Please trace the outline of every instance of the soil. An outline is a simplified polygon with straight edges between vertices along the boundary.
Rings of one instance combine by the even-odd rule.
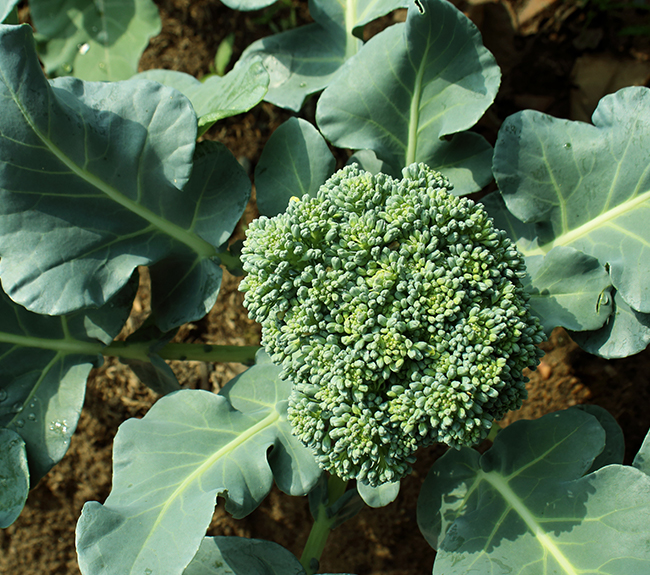
[[[648,24],[648,12],[622,7],[608,8],[605,1],[516,0],[455,2],[477,23],[503,71],[502,88],[496,102],[476,128],[493,143],[503,118],[523,108],[533,108],[564,118],[587,119],[601,96],[628,84],[647,85],[650,74],[650,35],[618,35],[626,26]],[[0,572],[21,575],[79,575],[74,548],[74,527],[85,500],[104,501],[111,488],[111,445],[119,424],[130,417],[142,417],[158,397],[139,382],[128,368],[111,358],[89,378],[85,405],[68,453],[31,493],[23,513],[14,524],[0,533]],[[650,349],[627,359],[606,361],[583,352],[560,328],[542,346],[547,353],[537,371],[530,374],[529,397],[521,409],[505,418],[504,425],[520,418],[530,419],[580,403],[594,403],[608,409],[621,425],[627,442],[626,463],[630,463],[650,425]],[[322,571],[355,573],[359,575],[409,575],[430,572],[435,554],[418,532],[415,507],[419,489],[433,461],[445,451],[440,446],[421,451],[413,473],[404,480],[398,500],[379,510],[366,509],[332,533],[321,564]],[[216,0],[158,0],[164,29],[151,43],[141,61],[141,69],[165,68],[183,71],[199,77],[208,73],[219,43],[232,31],[235,35],[233,63],[251,41],[288,26],[310,21],[306,2],[284,1],[269,9],[251,13],[231,11]],[[218,505],[208,534],[267,538],[300,555],[311,523],[306,498],[290,498],[275,490],[250,517],[235,522]],[[237,288],[238,280],[227,273],[217,305],[205,319],[183,327],[175,340],[221,344],[256,344],[259,340],[259,328],[246,317]],[[250,112],[218,123],[205,137],[223,141],[249,170],[254,166],[269,135],[290,114],[265,103]],[[216,390],[245,367],[240,364],[171,363],[183,387]],[[147,274],[141,271],[142,286],[122,337],[134,330],[148,313]],[[372,27],[373,32],[405,16],[400,11]],[[250,221],[256,214],[252,204],[244,217]],[[28,18],[27,9],[21,10],[21,18]]]

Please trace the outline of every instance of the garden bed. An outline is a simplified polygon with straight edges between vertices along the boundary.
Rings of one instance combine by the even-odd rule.
[[[625,85],[646,83],[650,76],[650,37],[616,35],[633,15],[624,11],[608,12],[576,2],[493,2],[466,2],[462,6],[481,28],[486,46],[493,51],[504,73],[499,97],[476,128],[493,144],[502,119],[520,109],[533,108],[562,118],[586,119],[600,97]],[[72,575],[79,573],[74,548],[74,528],[85,500],[103,501],[111,489],[111,448],[117,428],[126,418],[143,416],[157,398],[127,368],[112,358],[90,376],[84,410],[67,456],[34,488],[18,521],[0,533],[0,572],[21,574]],[[530,419],[583,402],[603,406],[615,417],[625,432],[627,465],[638,450],[650,424],[650,354],[648,350],[630,358],[608,361],[590,355],[576,346],[564,330],[557,328],[548,342],[541,345],[547,354],[529,382],[529,398],[520,411],[508,415],[506,424],[520,418]],[[332,533],[321,565],[325,571],[375,575],[407,575],[430,572],[434,554],[417,529],[415,504],[422,482],[433,461],[445,450],[433,446],[420,455],[413,474],[404,480],[398,500],[379,510],[366,509]],[[308,21],[304,2],[282,7],[269,19],[262,14],[233,12],[216,1],[160,0],[164,31],[152,41],[141,62],[142,69],[165,68],[184,71],[198,77],[207,72],[218,46],[230,31],[235,31],[233,63],[249,43],[272,32],[269,26]],[[262,505],[244,520],[233,521],[219,505],[208,534],[256,537],[278,542],[299,555],[306,539],[309,511],[306,498],[288,498],[275,489]],[[203,320],[184,326],[175,341],[249,345],[259,342],[259,331],[240,305],[243,297],[237,290],[238,280],[227,273],[216,308]],[[265,103],[246,114],[217,123],[204,137],[224,142],[245,167],[253,168],[269,135],[290,114]],[[244,367],[238,364],[213,365],[199,362],[172,363],[182,387],[217,390]],[[144,280],[126,329],[132,331],[147,313],[148,291]],[[252,205],[245,216],[250,220],[256,215]],[[313,117],[313,106],[307,106],[303,114]]]

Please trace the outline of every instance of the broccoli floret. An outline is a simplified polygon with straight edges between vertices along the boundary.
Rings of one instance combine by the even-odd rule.
[[[476,444],[487,435],[494,420],[519,407],[526,396],[524,368],[537,366],[541,352],[535,345],[544,339],[537,317],[531,316],[521,279],[526,274],[523,258],[503,231],[496,229],[480,204],[450,194],[450,181],[421,163],[404,169],[402,181],[380,174],[376,176],[352,166],[339,170],[319,190],[316,199],[307,195],[291,201],[286,212],[272,218],[261,217],[250,224],[241,258],[247,275],[241,285],[250,316],[262,325],[262,344],[293,385],[288,414],[295,435],[312,448],[321,467],[345,479],[355,478],[373,486],[397,480],[409,472],[416,449],[439,441],[454,447]]]

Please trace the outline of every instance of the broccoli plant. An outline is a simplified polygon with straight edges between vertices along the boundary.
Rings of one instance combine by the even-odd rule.
[[[563,325],[584,348],[603,357],[623,357],[642,350],[650,341],[646,210],[650,204],[650,179],[643,153],[650,141],[650,89],[629,87],[601,100],[591,126],[525,110],[505,120],[494,149],[470,129],[493,101],[499,81],[498,67],[472,24],[446,0],[414,0],[403,23],[392,25],[364,44],[350,39],[370,19],[400,5],[390,2],[313,0],[309,6],[348,49],[316,102],[316,126],[295,117],[274,131],[254,171],[260,217],[250,224],[243,247],[229,241],[249,199],[252,182],[225,145],[196,139],[215,121],[253,106],[268,86],[277,87],[277,70],[261,71],[264,55],[235,69],[227,89],[216,97],[222,78],[209,88],[184,75],[156,72],[118,83],[44,77],[29,26],[0,25],[0,320],[0,524],[7,527],[20,513],[30,488],[63,457],[79,418],[88,371],[106,356],[117,356],[162,396],[143,418],[124,421],[115,438],[113,487],[105,502],[87,502],[77,525],[76,547],[83,574],[207,575],[318,572],[328,533],[365,506],[380,507],[393,501],[420,447],[439,442],[451,447],[432,467],[418,502],[418,527],[437,553],[433,573],[630,574],[650,571],[650,435],[631,465],[622,465],[623,433],[610,415],[597,407],[574,408],[499,430],[498,420],[526,398],[524,368],[535,368],[541,354],[536,346],[552,328]],[[247,516],[263,501],[274,483],[288,495],[307,497],[315,521],[300,559],[270,541],[205,536],[218,496],[235,518]],[[224,267],[246,274],[241,284],[249,314],[262,325],[262,348],[168,343],[181,325],[202,318],[216,302]],[[215,393],[182,388],[164,359],[246,362],[250,367]],[[144,327],[123,341],[116,341],[134,299],[138,265],[150,268],[153,312]],[[499,190],[477,202],[465,197],[495,176]],[[325,141],[355,152],[339,171]],[[487,437],[493,445],[482,455],[473,447]],[[289,61],[301,65],[299,45]],[[244,93],[250,79],[256,96]]]
[[[526,394],[523,368],[537,366],[543,332],[536,317],[531,315],[522,281],[526,271],[523,259],[504,231],[496,230],[485,210],[473,201],[450,194],[451,183],[424,164],[405,167],[402,180],[361,171],[354,164],[337,172],[321,187],[315,199],[308,195],[290,202],[287,211],[270,219],[262,217],[251,223],[242,253],[243,267],[247,274],[240,287],[246,293],[245,306],[262,327],[262,344],[293,385],[288,414],[295,435],[315,453],[319,466],[344,479],[353,479],[374,486],[397,481],[410,471],[416,449],[439,441],[453,447],[475,444],[487,436],[494,420],[519,407]]]

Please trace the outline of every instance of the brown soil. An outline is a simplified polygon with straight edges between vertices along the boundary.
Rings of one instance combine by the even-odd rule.
[[[565,118],[587,113],[602,95],[629,83],[644,84],[650,76],[648,37],[620,37],[615,32],[623,26],[638,21],[639,14],[630,10],[590,11],[596,3],[533,0],[456,2],[475,20],[504,71],[501,94],[478,128],[492,142],[504,117],[522,108],[531,107]],[[119,424],[129,417],[142,417],[157,398],[127,368],[112,358],[90,375],[84,410],[67,456],[33,489],[20,519],[0,533],[0,572],[21,575],[78,575],[74,545],[74,528],[85,500],[105,500],[111,488],[111,445]],[[504,423],[523,418],[531,419],[579,403],[595,403],[609,410],[623,427],[627,443],[626,462],[630,463],[650,425],[650,349],[632,358],[608,361],[590,355],[579,349],[563,330],[557,330],[543,347],[547,353],[538,371],[530,375],[529,398],[520,411],[510,414]],[[445,450],[435,446],[421,452],[413,474],[404,480],[397,501],[380,510],[367,509],[332,533],[322,561],[323,571],[355,573],[359,575],[409,575],[430,572],[435,555],[418,532],[415,507],[419,489],[432,463]],[[158,0],[164,24],[162,35],[153,40],[142,60],[142,69],[160,67],[185,71],[199,77],[207,73],[219,43],[232,31],[236,32],[234,62],[248,43],[273,32],[258,13],[233,12],[214,0]],[[291,498],[274,490],[253,515],[235,522],[218,505],[209,533],[264,538],[278,542],[299,556],[311,523],[306,498]],[[258,342],[259,330],[244,314],[236,279],[227,274],[217,305],[205,319],[183,327],[177,340],[226,344],[252,344]],[[253,167],[269,134],[290,115],[265,103],[246,114],[218,123],[206,136],[223,141],[244,164]],[[236,364],[212,365],[198,362],[172,363],[183,387],[217,390],[244,367]],[[285,5],[274,14],[272,23],[309,21],[306,3],[294,1],[293,8]],[[147,313],[148,300],[145,280],[125,332],[132,331]],[[601,76],[605,59],[614,59],[617,70],[635,68],[628,76],[609,78],[594,88],[593,75]],[[246,218],[255,217],[252,207]]]

